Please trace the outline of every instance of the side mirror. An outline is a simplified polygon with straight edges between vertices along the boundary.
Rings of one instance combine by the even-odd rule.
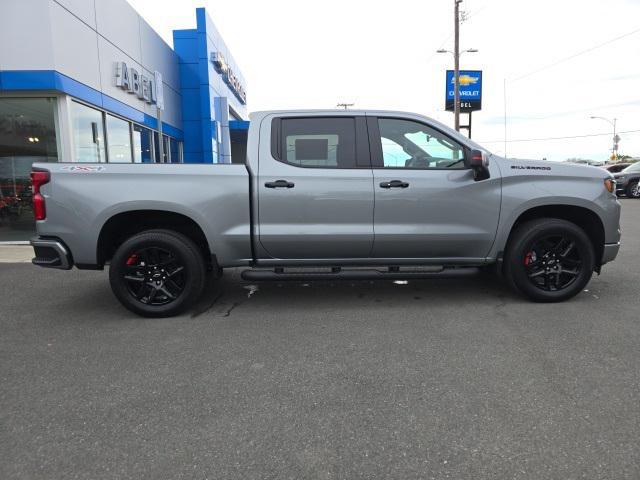
[[[490,175],[489,174],[489,158],[483,151],[479,150],[470,150],[467,155],[465,163],[467,167],[473,169],[476,181],[488,179]]]

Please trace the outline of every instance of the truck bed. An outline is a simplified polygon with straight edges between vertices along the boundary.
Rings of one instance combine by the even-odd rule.
[[[173,212],[193,219],[201,229],[221,266],[234,266],[248,264],[251,260],[251,236],[249,175],[245,165],[215,164],[117,164],[35,163],[33,169],[48,170],[52,179],[41,190],[46,199],[47,218],[38,222],[38,235],[63,238],[73,255],[74,264],[94,265],[98,263],[97,254],[98,237],[107,220],[122,212],[134,210],[149,213],[160,210]]]

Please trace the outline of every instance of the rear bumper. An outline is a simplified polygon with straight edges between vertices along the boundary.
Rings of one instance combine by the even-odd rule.
[[[601,260],[601,264],[604,264],[614,260],[619,252],[620,246],[620,242],[612,244],[605,244],[604,247],[603,255]]]
[[[31,239],[30,243],[34,249],[35,256],[32,260],[32,263],[41,267],[68,270],[72,268],[73,262],[70,252],[61,240],[54,238],[43,238],[37,237]]]

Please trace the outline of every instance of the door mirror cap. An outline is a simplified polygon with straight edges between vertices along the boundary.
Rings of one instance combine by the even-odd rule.
[[[486,169],[489,165],[489,159],[485,152],[478,150],[471,150],[468,155],[467,160],[467,165],[468,167],[476,170],[481,169]]]

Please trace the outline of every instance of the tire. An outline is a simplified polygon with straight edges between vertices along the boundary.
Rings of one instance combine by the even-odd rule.
[[[109,278],[112,291],[124,307],[137,314],[146,317],[168,317],[177,315],[196,302],[202,293],[206,281],[205,263],[200,250],[188,237],[170,230],[148,230],[135,235],[126,240],[117,250],[111,260]]]
[[[566,300],[581,292],[591,278],[595,264],[595,254],[593,245],[584,231],[573,223],[561,219],[546,218],[529,221],[519,226],[511,235],[504,257],[504,271],[507,282],[517,291],[536,302],[557,302]]]
[[[626,196],[630,198],[634,198],[636,199],[640,198],[640,186],[639,181],[631,181],[627,186],[625,192]]]

